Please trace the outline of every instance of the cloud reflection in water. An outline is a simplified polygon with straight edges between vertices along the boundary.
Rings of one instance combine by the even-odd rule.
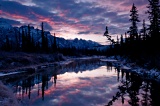
[[[34,105],[35,103],[38,105],[46,104],[54,106],[60,105],[71,106],[69,105],[84,106],[91,106],[97,104],[105,105],[109,99],[110,98],[113,96],[118,85],[118,83],[116,79],[117,74],[115,71],[115,70],[108,72],[106,70],[106,66],[102,66],[97,69],[84,71],[82,72],[74,73],[76,72],[67,72],[63,74],[58,75],[57,77],[57,81],[56,88],[55,87],[51,80],[49,81],[49,85],[50,87],[46,90],[45,91],[45,99],[43,102],[39,100],[37,100],[33,102]],[[39,103],[37,104],[37,102],[36,101],[39,101]]]

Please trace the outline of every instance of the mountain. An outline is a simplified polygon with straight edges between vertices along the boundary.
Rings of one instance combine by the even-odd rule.
[[[5,21],[1,19],[0,20],[0,29],[11,29],[13,27]]]
[[[8,35],[9,39],[10,40],[15,41],[15,38],[13,36],[15,35],[14,28],[9,24],[5,21],[1,19],[0,20],[0,47],[6,42],[6,38]]]
[[[22,31],[24,31],[27,36],[26,32],[27,34],[28,30],[28,26],[14,27],[6,22],[6,21],[1,19],[0,22],[0,49],[7,41],[6,39],[8,38],[10,43],[11,43],[13,47],[16,45],[16,42],[19,42],[20,45],[22,45]],[[68,48],[85,49],[96,49],[94,48],[98,49],[99,47],[101,48],[103,47],[104,49],[104,46],[96,42],[89,40],[85,40],[76,38],[71,40],[72,39],[68,40],[64,39],[65,38],[56,37],[57,46],[60,48]],[[32,36],[35,43],[40,43],[40,44],[42,43],[42,39],[41,35],[42,31],[40,29],[36,29],[32,26],[30,26],[30,32],[31,38]],[[44,31],[44,35],[47,36],[48,44],[50,48],[51,46],[54,42],[54,35],[53,37],[49,31]],[[101,50],[100,48],[99,50]],[[106,50],[106,47],[105,48]]]

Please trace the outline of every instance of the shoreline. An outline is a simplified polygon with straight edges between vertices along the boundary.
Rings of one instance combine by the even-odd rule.
[[[0,105],[3,106],[20,106],[20,104],[18,104],[18,101],[13,93],[13,91],[6,86],[0,81]]]
[[[125,58],[118,56],[118,59],[114,59],[116,58],[112,56],[112,57],[107,58],[107,59],[108,62],[112,62],[113,66],[117,68],[120,68],[122,70],[137,74],[138,75],[142,78],[148,80],[155,81],[159,83],[160,83],[160,71],[158,69],[154,68],[150,69],[144,68],[140,66],[137,65],[136,62],[133,62],[131,63]]]
[[[4,98],[3,95],[0,94],[0,105],[10,104],[10,101],[14,101],[12,106],[17,106],[21,105],[16,103],[18,103],[18,99],[17,101],[14,96],[13,91],[10,90],[12,89],[10,89],[5,85],[1,82],[1,79],[10,78],[21,77],[26,75],[26,73],[29,75],[35,74],[39,72],[41,71],[38,71],[36,73],[37,68],[38,70],[50,67],[61,67],[72,64],[73,63],[79,61],[84,62],[88,61],[89,62],[95,60],[95,61],[97,60],[101,60],[99,59],[104,58],[104,56],[94,56],[90,57],[85,57],[69,58],[65,59],[67,60],[53,62],[51,63],[46,63],[34,65],[17,68],[11,69],[6,69],[3,71],[0,71],[0,90],[4,88],[5,86],[5,91],[9,91],[10,92],[9,94],[5,92],[4,92],[6,95]],[[3,72],[6,72],[4,73],[3,74],[2,76],[2,73]],[[31,74],[28,74],[29,73]]]
[[[19,68],[15,70],[16,69],[12,69],[12,71],[4,71],[7,72],[14,73],[18,75],[20,74],[16,72],[24,72],[25,75],[25,71],[23,69],[26,69],[26,72],[29,72],[30,69],[41,69],[49,67],[55,67],[59,66],[57,67],[62,67],[67,65],[74,64],[74,62],[80,61],[85,62],[90,62],[94,60],[94,61],[99,60],[97,61],[109,62],[113,63],[113,66],[121,69],[122,70],[128,71],[132,73],[136,73],[136,74],[141,76],[143,78],[147,80],[153,80],[160,83],[160,72],[156,72],[159,70],[153,69],[154,70],[149,70],[142,68],[138,66],[134,63],[129,63],[127,60],[127,59],[120,57],[116,60],[114,57],[110,57],[106,58],[105,56],[93,56],[89,57],[85,56],[86,57],[78,57],[74,58],[70,57],[67,57],[66,60],[53,62],[51,63],[46,63],[34,65],[23,67]],[[16,105],[17,106],[17,101],[14,100],[16,99],[11,97],[14,97],[14,95],[12,95],[12,91],[8,88],[0,81],[0,82],[2,86],[2,87],[0,85],[0,90],[3,86],[4,87],[10,91],[10,94],[6,96],[6,97],[2,99],[4,100],[1,100],[1,103],[8,103],[13,99],[13,100]],[[15,77],[14,74],[10,76]],[[155,77],[155,76],[157,76],[156,80]],[[38,72],[39,71],[35,72],[38,73]],[[21,71],[18,70],[20,70],[21,68]],[[10,70],[9,68],[8,70]],[[35,73],[34,71],[33,73]],[[19,77],[21,77],[20,75]],[[1,95],[0,97],[1,98]]]

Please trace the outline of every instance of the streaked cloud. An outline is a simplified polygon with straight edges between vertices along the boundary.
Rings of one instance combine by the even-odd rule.
[[[67,38],[73,38],[77,37],[80,38],[89,39],[89,38],[86,37],[94,36],[90,38],[92,40],[97,41],[96,36],[99,35],[99,37],[103,40],[97,42],[104,42],[108,39],[102,36],[105,30],[105,28],[106,24],[109,28],[109,32],[111,35],[124,34],[127,30],[129,28],[130,22],[128,21],[131,7],[132,7],[133,1],[129,0],[125,0],[121,1],[117,0],[66,0],[13,0],[2,0],[0,3],[2,6],[0,13],[1,13],[1,17],[10,20],[9,22],[13,25],[23,25],[30,24],[36,27],[40,26],[41,22],[47,23],[46,24],[45,28],[53,33],[56,33],[57,36],[59,36]],[[147,0],[134,0],[135,5],[136,5],[139,12],[140,20],[146,19],[147,15],[145,13],[148,2]],[[18,22],[17,24],[14,24],[13,21]]]

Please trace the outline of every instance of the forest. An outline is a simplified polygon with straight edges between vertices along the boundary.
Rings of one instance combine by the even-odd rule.
[[[147,5],[148,11],[145,12],[148,14],[148,19],[150,23],[147,27],[145,19],[143,21],[142,28],[139,32],[138,29],[138,22],[140,22],[139,17],[138,10],[135,5],[134,3],[130,11],[130,18],[129,20],[131,24],[128,31],[123,35],[122,34],[120,38],[119,39],[117,35],[117,40],[115,41],[109,33],[108,28],[108,26],[106,26],[106,30],[104,34],[107,38],[112,44],[111,46],[110,44],[110,50],[107,51],[107,55],[119,55],[127,57],[129,57],[131,61],[136,61],[138,65],[142,65],[143,66],[144,64],[149,62],[148,67],[149,68],[160,68],[159,63],[160,58],[159,57],[160,49],[159,45],[160,33],[160,7],[159,0],[148,0],[149,2],[148,7]]]
[[[130,11],[130,19],[129,19],[131,26],[130,26],[128,31],[123,35],[124,34],[119,35],[122,37],[117,36],[117,40],[113,39],[108,30],[109,26],[106,26],[106,30],[104,34],[107,38],[111,43],[109,46],[109,49],[103,50],[103,51],[95,49],[83,49],[71,47],[61,48],[59,46],[56,39],[55,33],[54,32],[54,37],[52,39],[53,43],[49,45],[48,40],[50,40],[44,30],[44,26],[42,21],[40,32],[37,28],[37,35],[39,34],[41,37],[41,41],[35,41],[35,40],[32,33],[31,32],[31,28],[33,28],[29,25],[28,24],[27,29],[22,27],[22,30],[18,30],[16,31],[14,36],[15,36],[16,43],[13,44],[7,34],[5,37],[5,43],[3,43],[0,49],[6,51],[10,51],[36,53],[61,53],[65,55],[75,56],[86,55],[98,55],[113,56],[120,55],[120,56],[129,58],[129,60],[134,61],[139,65],[145,66],[144,65],[145,63],[148,64],[148,68],[154,67],[156,68],[160,68],[159,63],[160,58],[159,57],[160,49],[159,45],[160,33],[160,8],[159,0],[148,0],[148,4],[146,14],[148,14],[148,20],[144,20],[146,19],[140,21],[139,18],[138,10],[134,2]],[[141,27],[143,28],[139,30],[138,22],[139,23],[140,22],[142,23]],[[12,30],[7,33],[12,34]]]

